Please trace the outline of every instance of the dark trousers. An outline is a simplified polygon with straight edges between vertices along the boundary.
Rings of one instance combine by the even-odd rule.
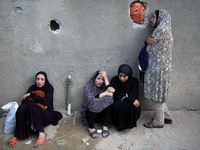
[[[110,124],[111,114],[111,106],[109,106],[102,111],[98,113],[95,113],[88,110],[86,112],[86,118],[89,124],[88,127],[90,128],[94,128],[94,124],[97,123],[102,123],[103,126],[107,126],[107,128]]]

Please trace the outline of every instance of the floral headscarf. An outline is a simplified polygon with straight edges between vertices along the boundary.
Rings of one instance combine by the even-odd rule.
[[[95,83],[95,80],[99,73],[99,71],[96,71],[93,76],[89,81],[84,88],[84,97],[81,112],[81,120],[85,122],[86,126],[87,124],[87,123],[85,119],[85,115],[87,110],[97,113],[101,112],[101,111],[109,106],[113,103],[113,97],[109,96],[105,96],[100,98],[98,97],[97,99],[96,95],[100,94],[105,91],[106,91],[106,87],[104,83],[103,84],[101,87],[97,87]]]

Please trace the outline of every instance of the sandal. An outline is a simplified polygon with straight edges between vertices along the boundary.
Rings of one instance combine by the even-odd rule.
[[[165,126],[161,125],[156,126],[152,123],[154,122],[150,122],[148,123],[143,125],[144,127],[151,128],[163,128]]]
[[[8,143],[8,144],[10,147],[14,147],[17,143],[17,139],[18,138],[14,137],[10,139]]]
[[[43,145],[45,141],[42,139],[38,139],[36,142],[36,143],[34,147],[37,148]],[[48,134],[45,134],[45,139],[47,135]],[[40,146],[36,146],[38,143],[39,145]]]
[[[91,132],[90,132],[89,128],[88,131],[91,137],[93,138],[97,138],[99,136],[94,137],[96,136],[93,135],[97,134],[98,135],[98,132],[96,130]]]
[[[102,137],[106,138],[107,137],[109,136],[109,130],[103,130],[102,133]],[[104,134],[108,134],[106,135],[104,137]]]
[[[167,124],[172,124],[172,120],[170,119],[164,119],[164,123]],[[151,119],[154,120],[154,118]]]

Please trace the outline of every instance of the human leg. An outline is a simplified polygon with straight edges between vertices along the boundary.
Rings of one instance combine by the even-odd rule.
[[[103,121],[103,130],[102,135],[103,137],[107,137],[109,135],[109,131],[108,128],[110,124],[111,112],[111,106],[108,107],[103,110],[103,114],[102,114],[104,118]]]
[[[42,146],[44,143],[45,137],[46,139],[47,134],[45,134],[44,129],[45,124],[49,124],[49,122],[47,118],[50,118],[46,116],[48,116],[48,113],[42,108],[35,103],[31,103],[33,104],[28,105],[28,114],[30,118],[30,125],[35,127],[38,132],[39,130],[39,133],[38,140],[37,140],[35,145],[33,146],[37,148],[38,147]]]
[[[44,115],[44,111],[47,111],[42,109],[44,108],[42,108],[35,103],[30,103],[32,104],[28,104],[28,108],[27,112],[29,113],[27,113],[29,117],[29,122],[30,126],[34,126],[32,127],[36,128],[36,130],[40,132],[44,132],[44,125],[45,119],[46,119]]]
[[[165,102],[164,104],[164,119],[165,117],[164,122],[167,124],[172,124],[172,118],[170,114],[167,106]]]
[[[153,123],[156,125],[164,125],[164,103],[157,102],[152,100],[154,112],[154,118]]]
[[[35,146],[33,146],[37,148],[43,145],[44,143],[45,137],[46,139],[47,134],[46,134],[43,132],[39,132],[39,136],[37,141],[36,142]]]
[[[29,137],[30,133],[30,127],[27,123],[29,122],[29,117],[27,115],[27,110],[28,106],[27,108],[28,105],[27,104],[23,104],[19,106],[16,113],[16,125],[15,130],[14,137],[22,139],[27,139]]]
[[[94,138],[98,137],[98,134],[94,127],[94,125],[96,117],[96,113],[92,112],[88,110],[86,112],[86,118],[88,122],[88,130],[89,132],[91,137]]]
[[[145,124],[144,123],[144,127],[151,128],[163,128],[164,124],[164,103],[157,102],[152,100],[152,104],[154,112],[154,117],[153,121]]]

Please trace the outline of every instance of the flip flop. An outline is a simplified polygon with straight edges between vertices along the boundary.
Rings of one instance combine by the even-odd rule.
[[[109,130],[103,130],[102,133],[102,137],[106,138],[107,137],[109,136]],[[107,134],[105,137],[104,134]]]
[[[94,138],[98,138],[98,136],[96,137],[94,137],[95,134],[99,134],[98,133],[97,131],[93,131],[91,132],[88,130],[91,137]]]
[[[14,147],[17,143],[17,139],[18,138],[14,137],[10,139],[8,143],[8,144],[10,147]]]
[[[41,144],[37,147],[35,146],[33,147],[37,148],[41,147],[44,143],[45,141],[43,139],[39,139],[37,140],[35,145],[37,144]],[[47,134],[45,134],[45,139],[47,136]]]
[[[143,124],[144,127],[149,128],[163,128],[165,126],[161,125],[156,126],[151,122],[150,122],[146,124]]]

